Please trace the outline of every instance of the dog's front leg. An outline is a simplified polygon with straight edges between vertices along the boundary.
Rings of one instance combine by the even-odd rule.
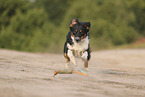
[[[68,50],[68,55],[72,63],[73,63],[76,67],[77,65],[75,58],[73,54],[73,51],[72,50]]]
[[[81,57],[84,62],[84,67],[87,72],[88,70],[88,61],[87,56],[88,58],[88,52],[86,50],[82,55]]]

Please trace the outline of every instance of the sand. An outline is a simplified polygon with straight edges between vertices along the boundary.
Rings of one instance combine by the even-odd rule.
[[[132,49],[120,50],[108,50],[102,51],[92,52],[92,56],[89,62],[89,73],[88,71],[89,76],[85,76],[76,74],[59,74],[54,77],[53,76],[54,71],[59,69],[63,69],[66,61],[62,54],[32,53],[14,51],[8,50],[0,49],[0,97],[145,97],[145,49],[138,49],[130,50]],[[73,68],[80,71],[83,67],[82,61],[78,59],[78,66]]]

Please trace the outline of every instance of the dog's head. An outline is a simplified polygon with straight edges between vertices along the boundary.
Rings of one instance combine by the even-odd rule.
[[[72,19],[71,23],[70,24],[71,35],[72,35],[77,43],[79,42],[87,36],[89,32],[91,24],[89,23],[91,22],[79,22],[79,20],[77,19]]]

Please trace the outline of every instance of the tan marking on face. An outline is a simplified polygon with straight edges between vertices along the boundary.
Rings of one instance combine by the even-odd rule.
[[[73,27],[73,24],[70,24],[70,27]]]
[[[74,18],[72,21],[73,26],[75,24],[77,24],[76,20]]]
[[[71,32],[71,35],[74,39],[75,37],[75,35],[74,37],[73,32]]]
[[[83,39],[86,37],[86,33],[85,35],[80,38]]]
[[[85,29],[88,29],[91,28],[86,25],[83,25],[87,28]]]
[[[72,22],[72,24],[77,24],[77,22]]]
[[[89,27],[85,27],[88,29],[89,29]]]
[[[80,33],[83,34],[82,30],[80,30]]]

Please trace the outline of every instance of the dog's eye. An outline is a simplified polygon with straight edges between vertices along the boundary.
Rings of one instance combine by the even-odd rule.
[[[75,30],[74,33],[77,33],[77,30]]]
[[[80,33],[83,34],[82,30],[80,30]]]

